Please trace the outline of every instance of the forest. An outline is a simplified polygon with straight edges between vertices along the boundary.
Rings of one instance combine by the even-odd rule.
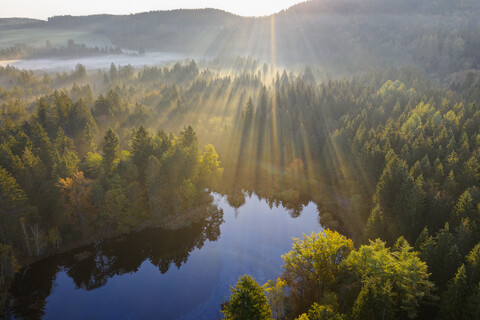
[[[53,46],[51,42],[47,39],[43,47],[31,46],[24,43],[20,43],[0,50],[0,60],[8,60],[26,58],[34,59],[32,58],[73,57],[81,57],[94,55],[121,54],[125,53],[118,47],[105,46],[100,48],[98,46],[94,47],[88,47],[83,43],[77,45],[73,39],[69,39],[67,42],[67,46]]]
[[[479,272],[478,267],[480,211],[479,182],[480,111],[477,106],[480,78],[472,73],[444,89],[430,81],[424,72],[407,68],[370,72],[353,78],[316,80],[309,67],[297,74],[279,70],[251,59],[238,59],[235,67],[217,70],[189,61],[164,67],[147,67],[137,70],[128,66],[111,66],[108,72],[90,71],[80,65],[70,73],[52,75],[35,73],[8,67],[0,69],[2,107],[0,144],[2,232],[2,288],[6,289],[14,274],[22,264],[59,249],[142,228],[147,225],[199,221],[216,212],[207,190],[225,193],[231,205],[238,208],[245,200],[243,190],[254,192],[272,203],[280,202],[298,215],[303,204],[313,201],[319,206],[321,225],[344,234],[328,231],[295,242],[292,252],[285,255],[284,276],[268,285],[267,296],[277,302],[276,318],[315,317],[316,313],[331,313],[338,317],[375,318],[383,312],[388,319],[438,317],[448,314],[460,319],[474,319],[478,316]],[[312,252],[323,252],[319,262]],[[413,279],[409,284],[400,279]],[[4,290],[4,302],[9,301]]]
[[[480,319],[480,43],[479,4],[473,1],[313,0],[264,18],[246,18],[215,10],[179,10],[119,16],[52,17],[47,21],[23,19],[0,19],[0,33],[19,28],[87,30],[111,39],[113,47],[88,47],[69,40],[66,47],[53,46],[0,48],[2,58],[109,54],[128,49],[140,55],[155,49],[203,56],[154,66],[110,65],[102,69],[89,68],[79,63],[70,71],[26,70],[0,65],[0,315],[7,319],[40,319],[60,265],[79,288],[98,289],[114,276],[134,272],[148,259],[163,273],[185,264],[191,252],[219,238],[224,214],[215,202],[213,194],[224,196],[231,207],[239,209],[253,193],[267,202],[270,208],[281,205],[295,219],[310,202],[318,208],[318,221],[324,229],[293,240],[291,251],[284,253],[281,277],[261,283],[247,274],[231,287],[231,296],[218,306],[225,319]],[[33,303],[27,284],[34,281],[25,270],[42,259],[48,264],[41,282],[40,302]],[[164,235],[146,232],[153,227],[167,227]],[[80,249],[90,244],[95,248],[88,254]],[[143,243],[142,251],[128,244]],[[129,30],[117,27],[126,20]],[[191,39],[203,38],[201,45]],[[17,308],[20,302],[30,308]]]
[[[121,49],[136,52],[174,52],[187,57],[213,59],[218,57],[227,58],[237,55],[244,57],[251,56],[266,62],[294,68],[307,65],[317,65],[322,71],[337,75],[349,75],[374,68],[414,66],[436,75],[439,80],[445,80],[450,74],[469,69],[478,69],[480,45],[478,17],[480,13],[480,4],[474,0],[339,0],[313,0],[300,3],[279,13],[264,17],[243,17],[215,9],[156,11],[127,15],[55,16],[47,20],[9,19],[0,20],[0,34],[8,39],[11,30],[19,30],[29,35],[42,31],[40,45],[44,44],[46,39],[52,40],[58,32],[68,30],[70,34],[87,33],[89,38],[98,37]],[[102,47],[97,40],[95,45],[87,44],[87,48]],[[78,43],[87,43],[86,39],[71,38]]]

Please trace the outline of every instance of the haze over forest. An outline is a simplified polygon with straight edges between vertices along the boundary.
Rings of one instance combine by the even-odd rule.
[[[0,19],[0,26],[4,33],[10,30],[42,30],[42,38],[48,38],[49,32],[55,37],[55,32],[70,30],[74,36],[79,33],[93,35],[123,49],[167,52],[210,59],[235,55],[254,57],[262,61],[282,66],[311,64],[323,66],[328,71],[354,72],[371,68],[411,65],[425,69],[430,73],[451,72],[478,67],[478,31],[480,27],[478,20],[480,5],[474,0],[456,1],[384,1],[376,0],[362,1],[355,0],[343,1],[323,0],[301,3],[277,14],[260,18],[248,18],[213,9],[160,11],[121,16],[99,15],[79,17],[67,16],[52,17],[45,21],[26,19]]]
[[[310,0],[268,16],[246,17],[215,9],[184,9],[123,15],[53,16],[45,21],[27,18],[1,18],[0,24],[0,315],[4,319],[106,318],[219,319],[480,319],[480,1],[468,0]]]

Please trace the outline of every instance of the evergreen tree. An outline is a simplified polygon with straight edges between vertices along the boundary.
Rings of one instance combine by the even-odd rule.
[[[115,132],[110,128],[106,133],[104,138],[103,155],[104,166],[105,172],[110,174],[113,169],[113,165],[115,161],[119,156],[119,141],[118,137]]]
[[[140,126],[136,132],[132,141],[132,156],[134,164],[136,165],[139,171],[139,179],[142,184],[146,183],[145,182],[145,172],[148,158],[153,154],[153,148],[152,139],[148,133],[143,126]]]
[[[239,278],[236,286],[231,288],[232,293],[229,301],[224,304],[222,312],[224,313],[225,319],[236,320],[266,320],[271,319],[271,311],[264,292],[261,286],[256,282],[254,278],[248,275],[244,275]]]
[[[18,229],[20,217],[26,212],[28,206],[27,203],[27,197],[24,191],[20,187],[14,177],[4,168],[0,167],[0,222],[0,241],[7,244],[12,242],[19,235],[14,233]]]
[[[443,319],[456,319],[454,320],[466,319],[464,314],[465,310],[465,305],[468,292],[467,278],[466,273],[465,267],[463,264],[458,270],[454,278],[450,282],[445,293],[443,295],[443,302],[441,305],[440,317]]]

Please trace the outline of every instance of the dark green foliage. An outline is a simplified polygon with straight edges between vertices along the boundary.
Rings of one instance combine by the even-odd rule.
[[[464,305],[466,301],[467,297],[467,283],[465,267],[466,266],[462,265],[455,276],[450,282],[446,291],[443,296],[444,303],[441,308],[440,314],[440,318],[447,319],[466,319],[464,315],[465,309]]]
[[[188,127],[184,128],[184,130],[180,135],[181,142],[183,146],[183,147],[188,148],[194,146],[198,144],[198,140],[194,131],[193,132],[193,128],[189,125]]]
[[[461,263],[461,256],[453,235],[450,231],[449,225],[447,223],[445,227],[438,232],[435,237],[430,236],[420,247],[421,251],[421,256],[427,263],[429,270],[432,274],[431,279],[439,288],[445,288],[447,282],[454,274]]]
[[[136,89],[123,86],[104,90],[94,101],[92,90],[89,85],[81,86],[75,85],[69,90],[58,90],[36,98],[36,93],[27,86],[35,86],[35,76],[26,71],[30,84],[25,83],[25,90],[31,90],[28,96],[14,88],[12,98],[7,101],[0,97],[0,180],[4,185],[0,197],[0,239],[1,263],[8,274],[2,274],[0,290],[4,291],[18,267],[17,261],[27,257],[40,256],[45,253],[53,253],[65,245],[73,245],[98,239],[103,236],[129,232],[137,228],[151,223],[162,224],[176,214],[177,223],[187,223],[186,219],[195,219],[211,211],[212,198],[204,190],[213,180],[222,178],[217,155],[212,145],[203,161],[199,154],[198,137],[191,126],[186,126],[178,138],[161,130],[153,138],[147,130],[137,124],[151,121],[151,109],[130,102],[128,95],[136,96]],[[158,170],[153,170],[154,176],[147,176],[160,183],[145,184],[150,157],[158,157]],[[115,79],[136,79],[135,70],[130,67],[119,67]],[[17,75],[21,78],[23,73],[13,68],[0,68],[0,77]],[[81,74],[87,71],[81,66],[76,67],[77,80],[86,81]],[[183,69],[178,64],[176,74],[181,74]],[[98,128],[105,133],[102,141]],[[202,162],[201,176],[198,168]],[[5,301],[2,296],[1,308]],[[97,143],[102,147],[97,151]],[[49,81],[46,74],[45,83]]]
[[[378,229],[381,222],[381,214],[383,214],[386,221],[382,223],[385,229],[383,235],[389,236],[382,238],[391,242],[401,235],[408,235],[414,225],[417,212],[418,201],[415,197],[419,194],[414,189],[415,183],[412,177],[408,172],[406,163],[393,154],[388,161],[377,185],[376,192],[374,198],[374,203],[378,206],[373,213],[372,221]]]
[[[104,140],[104,144],[102,149],[103,151],[103,160],[104,164],[105,172],[109,173],[113,170],[113,166],[115,161],[119,156],[119,142],[118,137],[115,132],[110,128],[105,135]]]
[[[364,284],[353,307],[352,318],[355,319],[396,319],[394,309],[394,303],[393,298],[390,292],[392,288],[390,283],[371,283],[375,281],[375,279]]]
[[[152,139],[145,129],[141,125],[136,132],[132,141],[132,158],[134,163],[137,167],[139,171],[139,178],[141,183],[145,183],[145,172],[147,164],[147,160],[153,153],[153,144]]]
[[[432,84],[424,73],[408,68],[376,71],[349,78],[321,80],[318,66],[301,68],[299,72],[278,70],[266,64],[262,66],[252,59],[235,58],[223,69],[218,62],[188,62],[166,67],[145,67],[139,70],[116,66],[106,75],[89,71],[79,86],[67,81],[74,74],[58,75],[58,80],[9,67],[0,69],[0,112],[0,165],[26,198],[20,202],[22,215],[13,217],[8,232],[13,254],[22,257],[55,250],[59,247],[108,233],[127,232],[152,221],[180,220],[199,204],[211,201],[206,188],[225,194],[232,205],[239,208],[253,192],[268,200],[270,206],[281,204],[297,217],[309,200],[318,204],[321,223],[351,237],[358,246],[366,244],[364,258],[380,268],[368,275],[359,271],[366,268],[359,262],[348,268],[325,259],[316,262],[323,267],[315,268],[303,261],[309,271],[302,274],[306,287],[292,277],[284,279],[291,287],[288,317],[294,317],[312,310],[325,314],[362,318],[435,318],[443,305],[456,317],[475,318],[479,279],[469,255],[479,242],[480,118],[477,74],[457,75],[450,91]],[[408,263],[423,276],[425,267],[405,245],[405,240],[393,245],[400,236],[415,245],[437,288],[431,290],[426,281],[409,282]],[[460,266],[464,265],[467,286],[461,306],[447,304],[443,298],[462,283]],[[213,143],[201,154],[198,146]],[[324,251],[338,253],[330,243]],[[429,298],[430,291],[437,295],[437,300]],[[225,167],[222,178],[220,164]],[[444,44],[453,45],[450,38]]]
[[[224,304],[222,312],[224,313],[225,319],[238,320],[266,320],[271,319],[271,311],[266,299],[265,294],[262,288],[255,280],[255,279],[248,275],[240,277],[235,287],[231,288],[232,293],[229,301]]]
[[[385,224],[385,220],[382,212],[378,204],[373,210],[368,220],[366,225],[365,236],[366,239],[373,240],[378,238],[385,239],[387,232],[387,228]]]
[[[465,263],[459,267],[454,278],[450,280],[447,289],[442,295],[440,315],[445,319],[477,319],[480,314],[478,306],[479,304],[478,296],[480,277],[480,244],[477,244],[470,252],[467,256]]]
[[[25,214],[27,207],[27,196],[17,183],[14,177],[4,168],[0,167],[0,215],[1,223],[0,230],[3,243],[11,243],[13,234],[12,231],[17,228],[17,224],[21,216]]]
[[[71,177],[77,172],[77,168],[79,161],[77,154],[75,152],[75,147],[72,139],[68,137],[62,129],[63,128],[59,128],[56,138],[54,142],[54,146],[56,151],[56,158],[55,177]]]
[[[371,318],[376,319],[383,318],[387,319],[408,318],[412,319],[417,317],[419,304],[429,298],[434,284],[428,280],[427,264],[420,259],[418,252],[413,251],[406,240],[400,238],[391,250],[386,248],[384,243],[379,240],[372,242],[367,246],[361,246],[358,251],[352,251],[345,263],[361,279],[362,287],[353,307],[353,317],[359,319]]]

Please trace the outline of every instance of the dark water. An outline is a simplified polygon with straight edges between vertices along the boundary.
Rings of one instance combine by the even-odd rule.
[[[241,274],[251,274],[262,284],[281,275],[281,255],[289,251],[292,244],[292,237],[299,237],[303,234],[321,230],[316,205],[309,204],[298,217],[281,207],[271,209],[265,200],[259,200],[255,195],[246,199],[245,205],[236,210],[229,206],[225,198],[215,195],[215,200],[219,209],[208,219],[184,229],[172,231],[160,229],[152,229],[116,239],[106,241],[65,254],[43,260],[32,266],[17,278],[11,292],[16,301],[12,314],[17,318],[73,319],[220,319],[220,304],[228,298],[230,285],[234,285]]]

